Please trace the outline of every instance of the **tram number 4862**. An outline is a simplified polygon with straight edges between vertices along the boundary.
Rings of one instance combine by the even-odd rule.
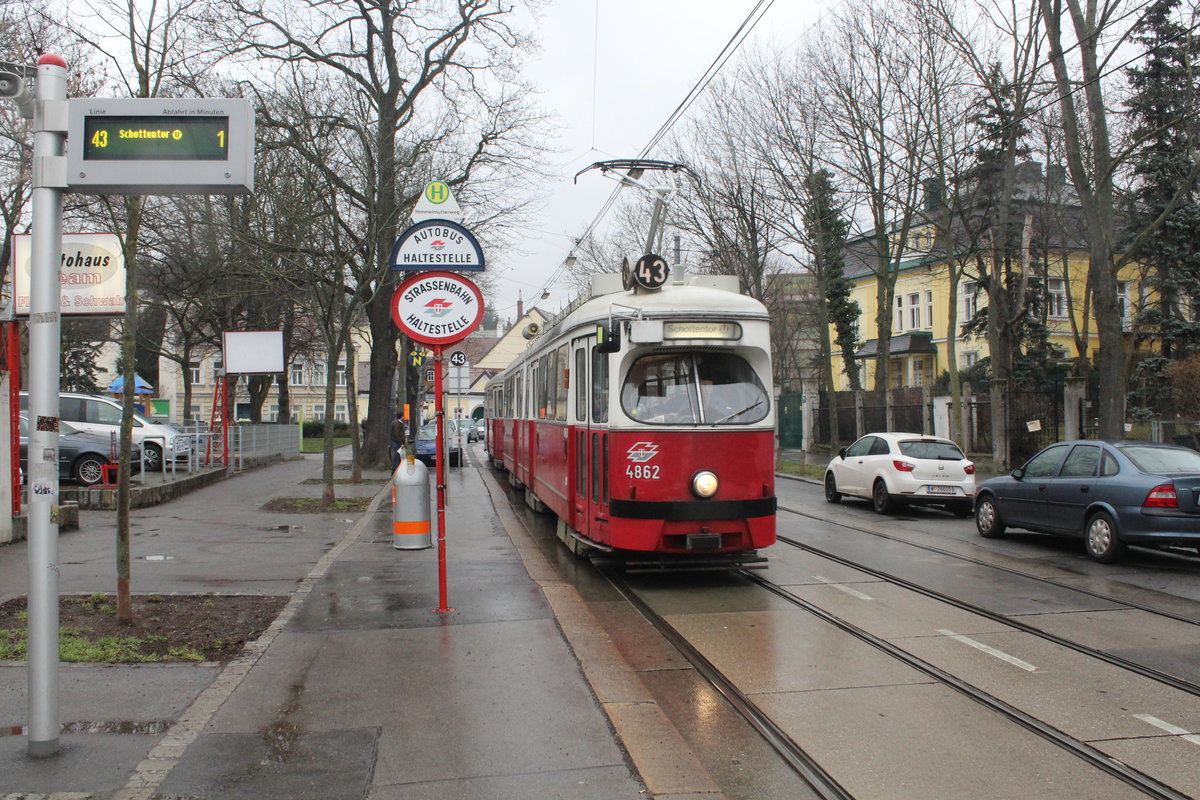
[[[655,465],[629,464],[626,469],[626,475],[635,479],[642,479],[657,480],[659,476],[660,467]]]

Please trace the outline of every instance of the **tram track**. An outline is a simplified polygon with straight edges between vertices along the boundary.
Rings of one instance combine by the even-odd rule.
[[[852,524],[825,516],[803,511],[780,504],[776,510],[863,533],[911,547],[1020,577],[1108,602],[1118,603],[1124,607],[1143,611],[1165,618],[1200,627],[1200,618],[1186,616],[1153,606],[1136,602],[1072,585],[981,559],[971,557],[942,548],[885,533],[871,528]],[[779,541],[789,541],[784,537],[777,537]],[[825,555],[814,548],[810,548],[815,553]]]
[[[938,684],[951,689],[1148,796],[1162,800],[1188,800],[1189,796],[1133,768],[997,697],[822,608],[791,593],[755,571],[739,570],[735,572],[753,584],[845,633],[856,640],[869,645],[925,675]],[[624,599],[637,609],[654,629],[675,647],[696,670],[779,754],[783,760],[823,798],[849,800],[854,797],[791,737],[764,712],[674,626],[642,599],[617,570],[604,569],[605,576]]]
[[[707,683],[727,701],[730,705],[780,756],[786,764],[824,800],[855,800],[848,791],[743,692],[681,633],[639,596],[623,577],[624,573],[616,567],[602,567],[600,571],[624,600],[639,612],[656,631],[678,651]]]
[[[874,577],[918,594],[1015,629],[1057,645],[1126,670],[1200,698],[1200,686],[1196,683],[1044,630],[1014,617],[1002,614],[913,582],[901,577],[838,555],[781,534],[776,541]],[[1076,588],[1066,584],[927,545],[912,542],[896,537],[787,508],[781,506],[779,510],[885,538],[951,558],[997,570],[1129,608],[1194,625],[1200,624],[1197,620],[1089,590]]]

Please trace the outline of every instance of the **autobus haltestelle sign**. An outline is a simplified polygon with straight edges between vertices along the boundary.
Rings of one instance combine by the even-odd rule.
[[[430,345],[452,344],[463,339],[477,328],[483,317],[483,298],[477,286],[468,279],[450,272],[427,272],[407,278],[397,289],[392,298],[391,311],[393,320],[401,331],[417,342]]]
[[[434,269],[465,271],[483,271],[485,267],[484,255],[480,244],[469,230],[451,221],[439,219],[432,219],[415,223],[399,237],[394,246],[390,259],[389,269],[393,271],[416,271]]]

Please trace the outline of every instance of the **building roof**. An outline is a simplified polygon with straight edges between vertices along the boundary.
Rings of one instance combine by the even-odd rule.
[[[504,370],[527,348],[529,342],[521,335],[528,324],[535,323],[544,327],[547,319],[546,315],[537,307],[533,307],[521,317],[484,353],[471,364],[479,370],[490,370],[497,372]]]
[[[932,341],[932,334],[928,332],[913,332],[890,337],[889,356],[907,355],[936,354],[937,350]],[[872,339],[865,342],[856,354],[856,358],[866,358],[875,357],[878,353],[878,339]]]

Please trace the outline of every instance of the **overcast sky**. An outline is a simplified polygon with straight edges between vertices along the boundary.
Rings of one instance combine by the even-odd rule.
[[[497,293],[488,299],[502,319],[515,317],[518,292],[522,293],[527,307],[539,300],[542,287],[601,208],[616,184],[598,172],[588,173],[572,184],[574,174],[595,161],[636,157],[702,75],[759,0],[553,0],[536,29],[543,48],[526,75],[542,89],[542,106],[557,116],[558,132],[552,144],[560,153],[552,164],[557,178],[543,186],[544,205],[524,234],[523,255],[514,252],[488,263],[497,280]],[[793,45],[832,0],[776,0],[741,50],[749,50],[758,42],[782,47]],[[550,286],[551,298],[540,303],[542,309],[553,313],[573,298],[567,288]]]

